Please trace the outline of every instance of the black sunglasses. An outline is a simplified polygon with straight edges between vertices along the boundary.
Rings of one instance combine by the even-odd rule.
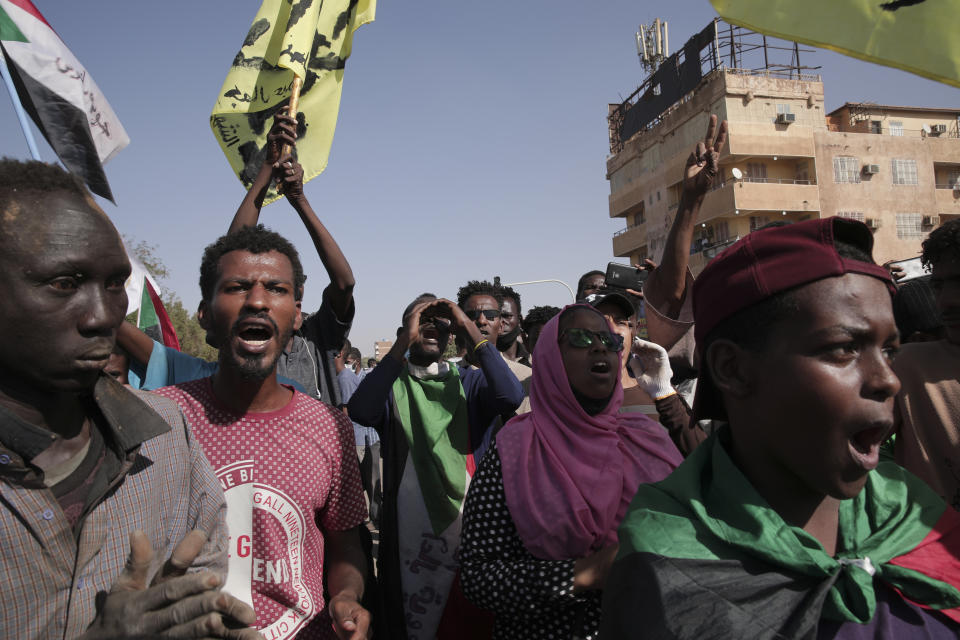
[[[468,319],[472,321],[475,321],[479,319],[481,314],[486,317],[486,319],[491,321],[497,319],[501,314],[500,310],[492,309],[484,309],[482,310],[465,310],[464,312]]]
[[[618,352],[623,349],[623,340],[622,336],[606,331],[597,332],[579,328],[568,328],[561,331],[559,338],[562,340],[565,336],[568,344],[573,347],[580,348],[588,348],[592,346],[595,340],[599,340],[600,344],[608,350]]]

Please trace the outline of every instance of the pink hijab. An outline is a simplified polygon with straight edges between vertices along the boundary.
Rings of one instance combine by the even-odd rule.
[[[642,414],[618,414],[623,398],[619,368],[614,392],[606,408],[596,416],[589,416],[574,397],[563,364],[558,343],[559,321],[562,312],[545,324],[535,348],[530,398],[532,411],[509,421],[498,434],[497,443],[507,504],[521,539],[528,552],[541,559],[576,559],[617,541],[616,530],[639,484],[664,479],[683,459],[662,425]],[[570,305],[563,310],[579,307],[595,311],[587,305]]]

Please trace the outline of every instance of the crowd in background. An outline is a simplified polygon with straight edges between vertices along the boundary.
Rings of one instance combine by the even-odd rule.
[[[957,638],[960,625],[960,221],[948,221],[917,248],[930,275],[903,283],[872,259],[872,232],[860,222],[835,217],[764,227],[728,247],[694,279],[687,262],[702,200],[713,186],[728,129],[714,117],[685,165],[679,205],[660,261],[635,265],[637,289],[607,282],[603,270],[584,273],[573,305],[524,309],[519,292],[473,273],[451,299],[429,293],[431,282],[414,283],[390,352],[365,366],[348,337],[355,310],[353,270],[303,192],[302,170],[295,158],[295,120],[281,112],[272,127],[262,168],[223,235],[206,248],[201,265],[199,320],[219,358],[207,363],[160,344],[124,320],[128,263],[116,230],[75,179],[53,165],[0,161],[0,287],[4,336],[0,343],[0,619],[24,638],[191,637],[280,638]],[[301,310],[306,277],[292,242],[257,223],[265,192],[276,181],[299,217],[329,277],[318,310]]]

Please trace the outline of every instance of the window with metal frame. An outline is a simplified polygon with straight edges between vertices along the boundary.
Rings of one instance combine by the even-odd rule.
[[[750,216],[750,231],[752,232],[762,227],[770,222],[769,216]]]
[[[911,159],[899,159],[895,158],[891,160],[892,170],[892,183],[896,185],[918,185],[917,165],[915,160]]]
[[[859,159],[855,157],[843,156],[837,156],[833,158],[834,175],[836,183],[861,183]]]
[[[839,217],[841,217],[859,221],[864,223],[865,217],[864,212],[850,211],[839,211],[835,214]]]
[[[896,216],[897,238],[904,239],[920,238],[926,235],[922,228],[922,214],[918,213],[898,213]]]
[[[728,220],[721,220],[714,223],[715,235],[715,242],[721,242],[726,241],[730,236]]]
[[[767,168],[766,164],[758,162],[747,162],[746,178],[757,181],[766,181],[767,177]]]

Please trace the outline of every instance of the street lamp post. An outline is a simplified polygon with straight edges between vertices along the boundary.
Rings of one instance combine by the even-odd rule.
[[[504,286],[514,287],[516,286],[546,283],[556,283],[560,284],[566,288],[571,296],[571,301],[575,303],[576,301],[575,291],[564,281],[557,279],[542,279],[538,280],[528,281],[505,284]],[[499,283],[500,279],[498,275],[495,279],[495,283]]]

